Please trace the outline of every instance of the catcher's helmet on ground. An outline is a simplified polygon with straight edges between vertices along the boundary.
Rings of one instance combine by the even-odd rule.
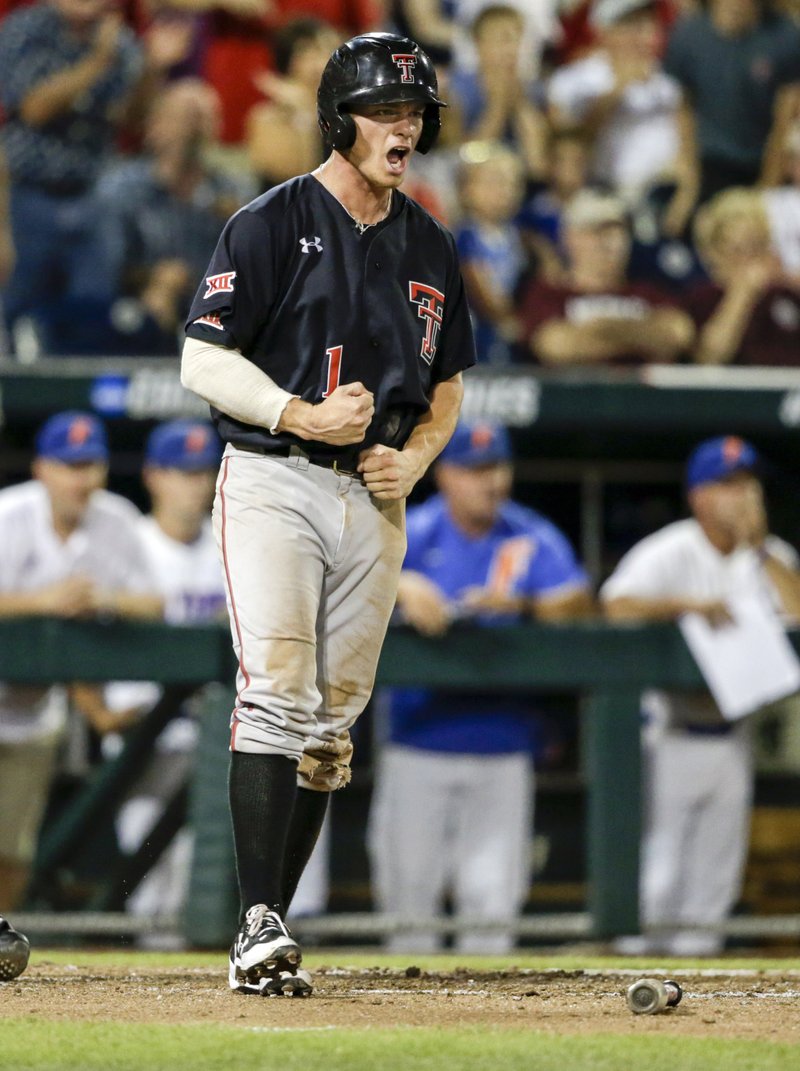
[[[19,976],[27,967],[30,951],[30,946],[26,937],[15,929],[0,915],[0,982],[9,981]]]
[[[376,32],[355,37],[335,50],[324,69],[318,91],[318,120],[324,138],[333,149],[342,150],[352,147],[356,137],[356,126],[349,112],[361,105],[410,101],[418,101],[425,104],[423,127],[416,151],[426,153],[434,144],[440,128],[439,108],[447,105],[438,98],[438,84],[435,69],[427,54],[411,39],[393,34]]]

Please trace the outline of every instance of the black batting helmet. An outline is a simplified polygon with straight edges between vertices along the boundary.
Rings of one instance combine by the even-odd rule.
[[[359,105],[411,101],[418,101],[425,104],[423,127],[416,151],[426,153],[434,144],[440,129],[439,108],[446,106],[438,97],[438,84],[435,69],[427,54],[411,39],[393,34],[376,32],[355,37],[335,50],[324,69],[318,91],[318,121],[324,138],[333,149],[342,150],[352,147],[356,137],[355,123],[348,113]]]

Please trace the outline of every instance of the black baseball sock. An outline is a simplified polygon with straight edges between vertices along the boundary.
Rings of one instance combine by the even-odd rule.
[[[283,904],[288,908],[294,895],[301,876],[311,855],[318,838],[327,811],[330,793],[299,788],[297,792],[285,851],[282,890]]]
[[[286,843],[296,794],[296,763],[285,756],[254,754],[234,752],[231,757],[229,780],[229,796],[234,838],[242,914],[254,904],[263,903],[282,914],[284,907],[281,894]]]

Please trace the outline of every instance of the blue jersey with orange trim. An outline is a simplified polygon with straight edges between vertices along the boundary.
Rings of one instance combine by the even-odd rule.
[[[421,573],[433,581],[455,607],[467,589],[489,587],[508,595],[545,596],[588,585],[587,575],[576,559],[568,540],[553,523],[535,511],[510,501],[504,504],[491,531],[481,538],[471,538],[453,523],[443,497],[437,495],[408,512],[408,549],[403,568]],[[494,754],[532,750],[536,747],[536,710],[528,699],[509,695],[445,692],[426,689],[397,689],[392,692],[389,737],[393,743],[439,751],[481,754]],[[482,626],[498,627],[515,622],[517,615],[484,613],[475,618]]]
[[[375,416],[358,451],[379,442],[400,449],[428,405],[432,386],[475,364],[474,340],[453,238],[445,228],[416,203],[395,189],[388,218],[361,233],[343,205],[313,176],[304,175],[277,186],[248,204],[228,221],[189,313],[188,336],[238,350],[282,387],[311,403],[318,403],[338,385],[360,381],[375,395]],[[287,433],[275,435],[211,409],[223,440],[280,451],[301,441]],[[354,449],[303,441],[302,448],[312,455],[343,458]]]

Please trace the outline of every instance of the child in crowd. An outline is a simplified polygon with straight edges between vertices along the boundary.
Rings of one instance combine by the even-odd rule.
[[[465,216],[455,235],[463,275],[473,314],[478,361],[487,364],[505,364],[514,358],[514,348],[519,336],[519,325],[514,312],[515,291],[526,266],[526,259],[521,239],[513,221],[519,209],[524,189],[522,161],[514,151],[498,142],[468,142],[463,146],[460,159],[459,190]]]

